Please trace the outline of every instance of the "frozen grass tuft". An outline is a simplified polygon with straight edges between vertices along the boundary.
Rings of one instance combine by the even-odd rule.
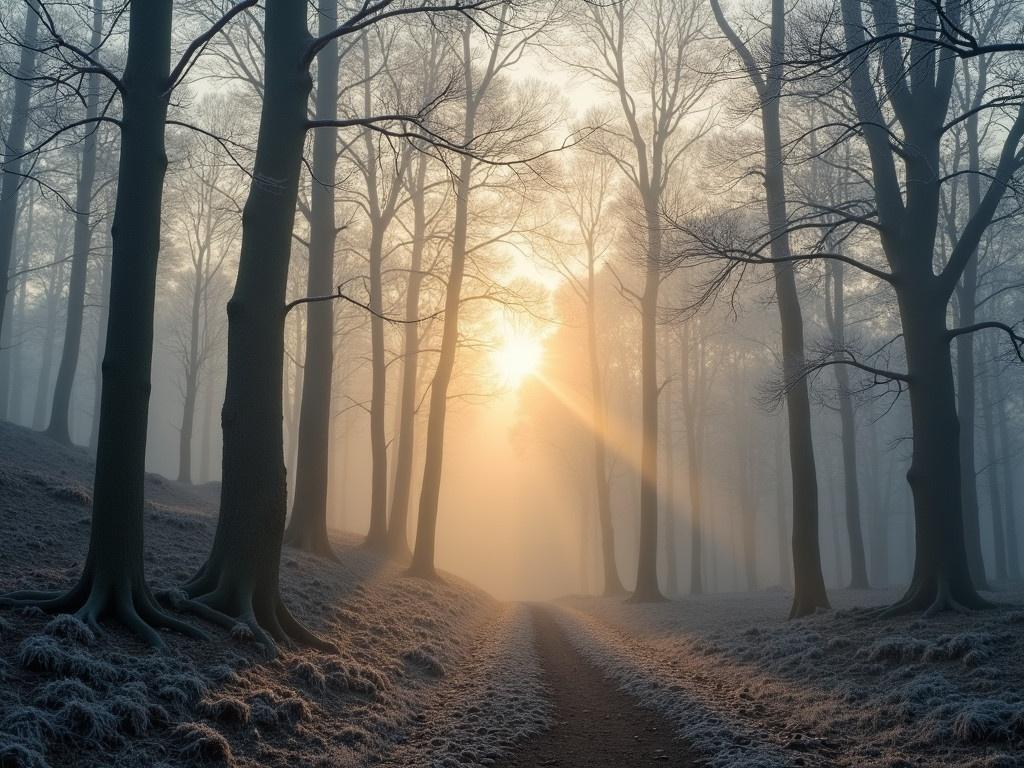
[[[327,683],[325,674],[315,665],[307,660],[300,660],[292,666],[292,674],[307,688],[315,691],[321,693],[325,691]]]
[[[441,678],[445,676],[445,669],[432,650],[426,647],[420,647],[408,651],[403,654],[403,659],[411,666],[432,677]]]
[[[104,745],[118,744],[122,737],[119,721],[106,706],[97,703],[74,699],[65,703],[56,714],[56,721],[60,730],[60,737],[67,742],[74,743],[82,739],[95,744]]]
[[[235,765],[234,757],[229,743],[220,733],[206,725],[199,723],[186,723],[177,727],[174,732],[181,744],[179,754],[185,765],[202,765],[231,766]]]
[[[199,710],[203,716],[218,723],[234,727],[240,727],[248,724],[252,715],[252,708],[245,702],[235,697],[225,696],[202,702]]]
[[[67,639],[79,644],[87,646],[93,645],[96,639],[95,634],[91,628],[73,614],[60,614],[51,620],[43,629],[43,633],[55,637]]]
[[[958,713],[952,722],[952,736],[958,741],[968,744],[1005,742],[1024,736],[1024,704],[1012,704],[996,699],[971,702]]]
[[[0,767],[5,768],[50,768],[42,752],[33,745],[27,744],[4,733],[0,732]]]

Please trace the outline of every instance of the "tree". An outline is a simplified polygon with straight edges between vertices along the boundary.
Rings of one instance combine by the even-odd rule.
[[[958,60],[946,54],[933,30],[939,28],[939,4],[915,1],[912,26],[915,36],[909,45],[913,68],[899,56],[898,46],[869,46],[860,0],[842,0],[843,25],[851,93],[870,155],[881,244],[891,272],[878,276],[891,284],[899,303],[908,368],[901,376],[910,393],[914,447],[908,479],[915,499],[916,549],[913,581],[904,596],[889,613],[929,609],[940,610],[960,606],[975,608],[987,606],[972,581],[965,544],[959,442],[960,430],[949,344],[959,336],[999,324],[983,323],[951,329],[947,328],[947,307],[1004,195],[1009,181],[1022,165],[1021,140],[1024,135],[1024,106],[1016,111],[978,206],[960,231],[946,264],[937,272],[933,269],[941,191],[945,182],[939,171],[940,144],[950,124],[948,116]],[[875,59],[881,67],[887,101],[902,132],[902,153],[894,152],[878,92],[868,69]],[[901,28],[895,1],[877,3],[871,18],[878,33],[890,34]],[[941,11],[955,26],[963,21],[961,2],[951,2]],[[901,164],[909,183],[902,187],[897,164]]]
[[[197,403],[208,362],[221,346],[224,329],[216,317],[211,317],[211,308],[222,298],[225,266],[237,235],[238,215],[235,198],[238,188],[237,174],[215,154],[213,143],[207,136],[192,135],[183,148],[182,170],[173,176],[172,187],[174,192],[170,228],[177,244],[185,244],[186,257],[172,275],[178,289],[173,296],[175,310],[184,305],[189,310],[183,315],[178,312],[171,322],[174,334],[169,346],[181,367],[180,391],[182,398],[182,414],[179,434],[178,481],[189,485],[193,480],[193,441]],[[226,129],[232,119],[230,102],[212,95],[203,98],[197,106],[197,123],[206,131],[219,136],[229,135]]]
[[[286,519],[287,492],[283,444],[282,384],[288,271],[305,135],[311,128],[360,127],[377,122],[402,122],[394,117],[377,120],[372,116],[335,120],[309,119],[306,108],[312,88],[311,64],[331,41],[355,34],[388,18],[416,13],[471,10],[486,4],[460,2],[440,5],[388,2],[363,7],[334,29],[314,37],[308,31],[305,5],[285,0],[267,0],[263,27],[264,71],[262,81],[263,104],[251,185],[243,213],[242,242],[235,288],[228,305],[228,350],[226,391],[222,417],[224,444],[220,514],[211,552],[205,564],[183,588],[186,599],[178,601],[181,606],[230,628],[242,622],[268,652],[276,652],[276,641],[292,640],[329,651],[333,646],[314,635],[293,616],[282,601],[279,589],[280,558]]]
[[[286,544],[329,558],[334,558],[327,533],[328,479],[332,386],[334,370],[334,309],[332,303],[316,302],[307,307],[305,371],[301,396],[294,496],[291,516],[285,536]],[[308,296],[330,295],[334,286],[334,258],[337,233],[334,192],[337,164],[337,127],[324,127],[314,133],[310,211]],[[337,120],[340,57],[337,39],[331,39],[318,54],[315,105],[315,119],[330,121]],[[318,35],[326,35],[338,26],[337,0],[320,0],[318,11]]]
[[[696,64],[706,18],[700,4],[689,0],[646,0],[637,3],[589,4],[583,14],[582,31],[595,62],[574,64],[610,90],[620,106],[624,129],[609,127],[603,131],[609,142],[607,148],[638,195],[642,209],[643,253],[641,264],[644,284],[639,297],[641,320],[641,394],[640,547],[636,587],[631,600],[638,602],[663,600],[657,578],[658,522],[658,404],[657,349],[658,293],[664,275],[663,240],[664,194],[685,153],[704,132],[700,129],[691,132],[682,140],[684,120],[698,109],[711,83]]]
[[[99,112],[100,87],[102,78],[98,72],[88,75],[88,84],[85,99],[85,119],[90,125],[83,142],[75,199],[75,222],[70,277],[68,287],[67,314],[63,347],[50,412],[50,419],[47,434],[53,439],[65,444],[70,444],[69,416],[73,386],[78,367],[83,325],[88,266],[92,236],[91,208],[97,163],[97,147],[100,124],[95,122]],[[93,18],[89,50],[98,51],[102,44],[103,0],[93,0]]]
[[[8,277],[11,265],[18,207],[18,195],[24,181],[22,170],[29,117],[33,78],[38,46],[39,8],[34,0],[29,0],[25,5],[25,16],[23,33],[19,41],[20,57],[10,107],[10,117],[4,142],[3,153],[4,161],[0,178],[0,282],[0,322],[4,319],[8,290]]]
[[[793,382],[786,392],[792,486],[793,518],[792,530],[794,573],[794,598],[790,614],[791,618],[810,614],[829,605],[821,569],[818,528],[818,491],[807,384],[801,377],[805,361],[803,321],[789,239],[780,103],[783,93],[786,31],[786,10],[784,0],[772,0],[768,66],[761,68],[750,50],[726,19],[719,0],[711,0],[711,7],[720,28],[742,61],[744,69],[758,95],[763,138],[765,191],[771,255],[782,334],[782,362],[785,379]]]
[[[554,257],[545,260],[562,278],[583,305],[586,334],[587,366],[589,377],[594,489],[600,540],[604,596],[614,596],[626,593],[617,567],[608,460],[608,430],[601,356],[598,341],[600,332],[598,320],[601,301],[598,285],[599,273],[604,265],[614,232],[609,222],[615,182],[615,163],[607,154],[586,152],[575,159],[567,169],[565,183],[561,191],[565,207],[576,230],[573,241],[578,237],[581,247],[569,250],[561,241],[554,242]]]
[[[95,120],[118,124],[121,135],[120,163],[113,225],[110,306],[103,369],[103,382],[89,551],[77,585],[64,593],[25,591],[4,596],[5,604],[34,604],[50,612],[73,612],[94,628],[102,616],[113,615],[152,646],[164,646],[157,629],[166,628],[201,637],[203,633],[160,610],[146,582],[143,565],[143,519],[145,464],[156,275],[160,244],[161,206],[166,160],[164,137],[169,97],[203,42],[198,38],[172,71],[170,64],[172,9],[171,0],[156,0],[146,4],[132,4],[128,17],[128,49],[125,70],[119,78],[99,58],[101,52],[86,52],[67,42],[44,10],[39,10],[53,43],[75,61],[74,69],[103,73],[121,95],[122,119],[100,115]],[[220,27],[253,2],[246,0],[223,16]],[[213,36],[219,27],[214,26],[206,35]]]
[[[431,382],[423,480],[419,500],[417,530],[410,574],[427,579],[436,578],[435,556],[436,534],[444,454],[444,437],[449,395],[460,338],[459,318],[467,261],[470,254],[469,233],[471,198],[474,191],[474,172],[485,162],[481,154],[462,152],[454,182],[456,199],[451,238],[451,257],[445,290],[442,333],[437,365]],[[478,144],[480,135],[512,146],[519,138],[524,144],[528,139],[515,134],[522,121],[515,115],[510,118],[499,110],[489,113],[485,109],[493,90],[499,91],[500,76],[521,58],[524,48],[543,30],[544,20],[534,24],[516,24],[513,4],[502,3],[483,49],[484,63],[478,69],[474,47],[477,25],[468,17],[461,32],[462,104],[461,144],[464,148]],[[488,148],[496,155],[502,152],[492,146]]]

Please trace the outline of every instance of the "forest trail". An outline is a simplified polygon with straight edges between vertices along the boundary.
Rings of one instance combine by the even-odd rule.
[[[502,768],[539,768],[543,766],[557,766],[563,768],[636,768],[673,766],[684,767],[697,765],[687,754],[685,745],[673,738],[671,725],[661,716],[639,707],[634,699],[622,692],[575,648],[552,614],[555,608],[534,606],[531,610],[536,636],[536,646],[545,682],[549,687],[554,708],[552,728],[525,744],[513,758],[499,763]]]

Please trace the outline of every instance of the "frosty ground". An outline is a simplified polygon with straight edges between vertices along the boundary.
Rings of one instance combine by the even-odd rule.
[[[33,611],[0,610],[0,766],[442,766],[513,765],[526,744],[544,731],[596,752],[603,750],[601,702],[594,702],[593,733],[561,733],[591,726],[558,711],[566,678],[545,675],[538,656],[533,608],[499,602],[450,575],[440,584],[404,578],[401,570],[358,548],[356,539],[336,536],[339,564],[285,550],[283,573],[285,598],[300,616],[340,647],[337,656],[286,649],[272,662],[244,637],[205,627],[216,639],[206,644],[167,634],[168,654],[152,653],[115,627],[98,637],[72,617],[49,617]],[[993,597],[1006,607],[979,615],[873,621],[858,607],[891,602],[894,592],[833,592],[835,611],[787,623],[788,596],[781,591],[685,599],[654,606],[627,605],[620,600],[570,598],[548,608],[578,653],[630,697],[640,712],[674,728],[678,750],[661,764],[724,766],[1024,766],[1024,609],[1024,592],[1007,586]],[[3,424],[0,428],[0,589],[70,585],[80,568],[88,534],[91,466],[85,452],[59,447],[33,432]],[[207,551],[215,523],[216,488],[189,488],[153,476],[147,481],[147,568],[154,588],[172,588],[191,574]]]

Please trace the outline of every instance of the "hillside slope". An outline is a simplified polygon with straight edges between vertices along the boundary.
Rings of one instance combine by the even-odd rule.
[[[547,712],[528,622],[519,608],[502,604],[452,577],[439,584],[403,578],[400,571],[340,536],[335,538],[340,564],[285,550],[281,584],[287,604],[304,620],[339,646],[337,656],[286,648],[271,662],[251,642],[204,624],[214,641],[204,644],[168,633],[166,655],[149,651],[127,633],[112,626],[99,637],[71,616],[47,616],[36,610],[0,610],[0,761],[1,766],[356,766],[367,765],[452,766],[485,764],[546,723]],[[84,451],[62,447],[31,431],[0,423],[0,590],[70,586],[76,577],[87,549],[92,464]],[[147,481],[146,536],[147,576],[155,589],[171,587],[192,575],[208,551],[215,524],[215,488],[190,488],[151,475]],[[462,721],[468,707],[474,707],[473,723]],[[500,682],[500,697],[488,695]]]

